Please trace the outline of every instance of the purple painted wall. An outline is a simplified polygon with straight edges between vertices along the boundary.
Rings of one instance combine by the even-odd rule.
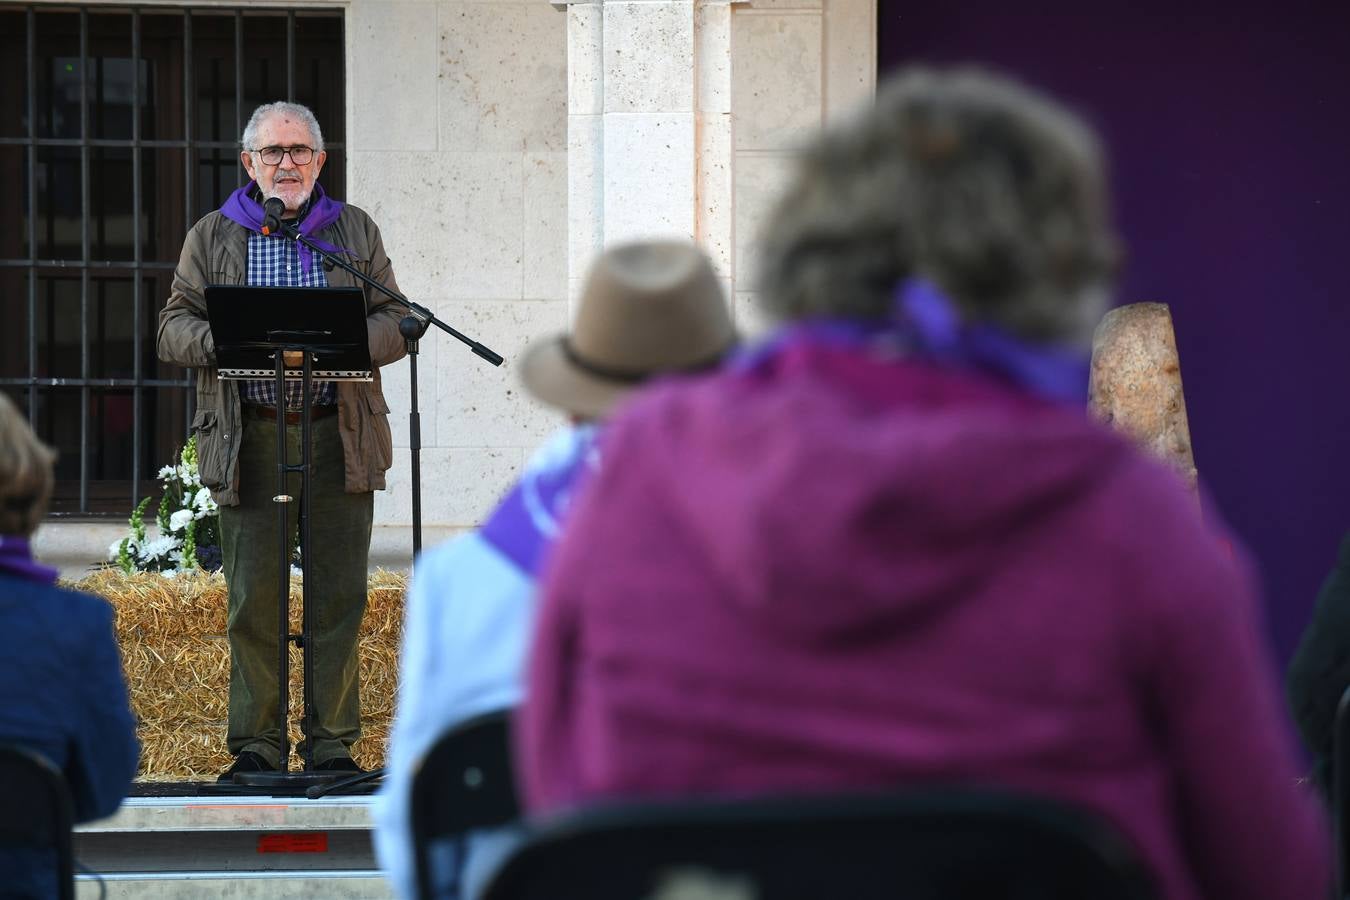
[[[881,74],[909,62],[980,62],[1052,92],[1085,115],[1104,135],[1112,160],[1118,218],[1127,246],[1127,266],[1118,302],[1168,302],[1174,314],[1197,466],[1220,511],[1256,556],[1262,571],[1274,642],[1282,660],[1292,652],[1350,516],[1350,178],[1350,13],[1333,3],[1198,3],[1169,5],[1111,0],[1037,12],[1000,0],[931,3],[879,0],[879,55]]]

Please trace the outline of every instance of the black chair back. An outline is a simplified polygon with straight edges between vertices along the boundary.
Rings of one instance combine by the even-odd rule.
[[[834,900],[1146,900],[1157,897],[1147,874],[1130,847],[1101,821],[1047,800],[999,792],[949,791],[848,797],[774,798],[718,802],[674,802],[586,811],[545,824],[499,869],[484,900]]]
[[[11,851],[39,853],[51,850],[55,861],[55,878],[61,900],[74,900],[74,862],[72,841],[73,809],[66,781],[61,771],[44,756],[22,746],[0,744],[0,793],[10,814],[0,817],[0,846]]]
[[[470,719],[445,732],[421,759],[414,770],[411,787],[411,814],[415,864],[419,896],[428,900],[438,895],[431,862],[431,845],[438,840],[456,839],[455,867],[463,868],[463,836],[470,830],[507,824],[519,818],[520,813],[510,759],[510,710],[499,710]]]

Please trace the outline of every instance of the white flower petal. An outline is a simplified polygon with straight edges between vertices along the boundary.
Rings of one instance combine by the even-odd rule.
[[[161,536],[149,542],[140,549],[138,554],[141,559],[147,561],[161,559],[178,550],[182,543],[179,538],[172,536]]]

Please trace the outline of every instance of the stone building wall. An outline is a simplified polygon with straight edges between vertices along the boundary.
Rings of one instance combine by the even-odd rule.
[[[347,7],[349,199],[370,212],[379,223],[402,289],[451,325],[507,357],[504,366],[492,368],[451,337],[433,328],[421,344],[418,374],[422,429],[422,508],[425,544],[475,524],[558,420],[521,393],[512,368],[532,336],[565,327],[567,290],[567,36],[565,12],[541,0],[392,0],[356,0]],[[386,556],[410,547],[411,475],[408,447],[409,367],[400,362],[383,371],[397,451],[387,490],[376,494],[377,548]]]

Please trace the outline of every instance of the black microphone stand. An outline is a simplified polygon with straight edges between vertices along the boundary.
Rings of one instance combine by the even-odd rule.
[[[420,320],[412,314],[401,319],[399,326],[400,333],[404,337],[409,361],[410,387],[409,439],[412,485],[413,548],[414,561],[420,553],[422,542],[421,520],[420,459],[421,440],[417,366],[420,338],[424,335],[429,323]]]
[[[437,318],[432,311],[380,283],[301,233],[295,223],[268,214],[264,227],[264,234],[275,231],[303,245],[320,258],[326,270],[336,267],[345,271],[361,282],[403,305],[408,313],[400,322],[399,329],[405,340],[410,368],[410,397],[409,438],[412,478],[413,542],[414,560],[421,550],[420,412],[418,402],[417,361],[420,340],[430,326],[434,325],[468,346],[471,352],[495,366],[500,366],[504,360],[502,356],[481,343],[470,338]],[[378,769],[335,780],[308,785],[305,796],[313,799],[371,782],[383,776],[384,769]],[[309,396],[306,371],[306,401]]]

